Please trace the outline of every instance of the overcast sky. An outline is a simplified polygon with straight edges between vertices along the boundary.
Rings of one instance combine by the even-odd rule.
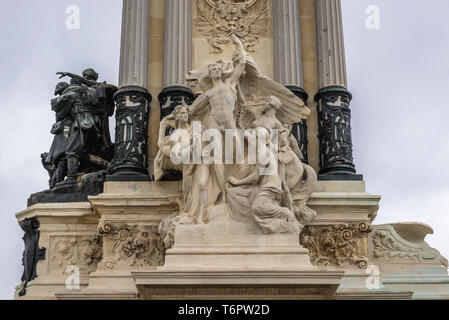
[[[382,195],[376,224],[404,221],[418,221],[430,224],[436,232],[426,240],[449,258],[449,143],[448,139],[449,101],[447,95],[449,83],[449,0],[343,0],[344,25],[349,88],[355,97],[351,105],[355,164],[359,173],[363,173],[369,193]],[[40,154],[48,150],[52,140],[50,129],[55,119],[49,104],[57,80],[56,71],[80,72],[87,67],[94,67],[100,75],[100,80],[116,84],[118,77],[122,0],[38,0],[1,0],[0,5],[0,37],[2,41],[0,55],[0,96],[2,100],[0,107],[0,298],[10,299],[22,273],[21,258],[23,248],[22,233],[15,218],[15,213],[25,209],[28,196],[47,187],[48,176],[40,163]],[[80,7],[80,30],[67,30],[65,8],[72,3]],[[380,30],[366,29],[366,7],[376,4],[380,10]]]

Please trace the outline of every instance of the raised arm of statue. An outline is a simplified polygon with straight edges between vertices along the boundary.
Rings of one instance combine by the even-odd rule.
[[[84,78],[84,77],[68,72],[57,72],[56,74],[60,76],[60,79],[67,76],[73,79],[74,78],[78,79],[79,80],[83,83],[88,86],[93,86],[99,84],[95,81],[89,80]]]
[[[202,94],[197,98],[191,106],[190,109],[190,114],[194,117],[195,117],[202,114],[204,112],[206,108],[209,104],[209,100],[207,95],[206,94]]]
[[[232,37],[232,41],[236,48],[234,53],[233,56],[233,60],[235,67],[233,74],[231,78],[231,83],[235,85],[240,81],[240,79],[244,72],[246,63],[246,53],[243,45],[240,40],[237,36],[233,34]]]
[[[165,136],[167,127],[170,127],[175,128],[176,126],[175,122],[175,118],[173,114],[170,114],[161,121],[160,125],[158,141],[158,145],[160,149],[165,145]]]

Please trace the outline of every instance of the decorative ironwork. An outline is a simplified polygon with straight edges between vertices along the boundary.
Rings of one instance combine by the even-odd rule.
[[[26,218],[20,225],[25,233],[23,237],[25,247],[23,253],[22,262],[24,269],[21,279],[22,283],[20,287],[19,296],[23,296],[26,295],[26,288],[28,283],[36,278],[37,274],[36,268],[38,260],[44,260],[45,256],[46,248],[39,248],[39,243],[40,233],[38,229],[40,224],[37,218]]]
[[[195,99],[195,95],[190,88],[185,87],[181,86],[170,86],[165,88],[164,88],[158,97],[160,103],[161,109],[161,120],[172,113],[177,106],[184,105],[191,105]]]
[[[150,103],[152,99],[150,94],[145,88],[134,86],[121,87],[114,97],[117,106],[116,115],[116,134],[115,151],[112,166],[112,175],[108,176],[106,180],[119,181],[126,180],[135,181],[150,180],[147,169],[148,163],[147,153],[148,133],[148,121],[150,109]]]
[[[314,98],[317,102],[319,126],[320,152],[320,179],[325,180],[332,179],[332,175],[337,176],[342,180],[362,180],[362,175],[357,175],[353,161],[352,138],[351,133],[351,111],[349,107],[352,97],[351,93],[344,87],[334,86],[321,89]]]

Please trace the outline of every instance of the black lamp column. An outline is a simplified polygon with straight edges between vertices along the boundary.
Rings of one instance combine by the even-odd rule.
[[[320,163],[319,180],[363,180],[363,176],[356,173],[353,157],[353,149],[351,133],[351,116],[350,103],[353,95],[347,90],[347,81],[342,22],[341,5],[341,0],[316,0],[316,15],[319,89],[315,97],[317,104],[319,128],[320,154]]]
[[[111,174],[106,177],[106,181],[150,181],[150,177],[147,169],[148,165],[148,131],[151,96],[147,89],[148,85],[149,48],[150,0],[124,0],[123,9],[119,86],[119,89],[114,96],[116,104],[116,128],[115,151],[111,169]]]

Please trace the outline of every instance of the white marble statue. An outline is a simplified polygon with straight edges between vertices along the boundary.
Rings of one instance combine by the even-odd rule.
[[[229,212],[229,216],[238,221],[255,223],[262,232],[269,233],[298,232],[302,226],[313,219],[315,212],[306,206],[306,201],[315,189],[317,177],[313,169],[301,162],[302,156],[295,139],[291,134],[292,125],[306,118],[311,113],[303,102],[284,86],[262,75],[254,60],[246,53],[242,44],[236,36],[232,36],[232,41],[235,47],[232,62],[216,61],[201,69],[191,71],[187,76],[187,81],[192,84],[198,84],[202,93],[191,106],[180,108],[162,121],[159,144],[160,150],[155,162],[155,173],[156,179],[166,170],[170,168],[183,171],[183,187],[184,199],[178,214],[161,224],[162,228],[173,230],[173,223],[205,224],[210,222],[209,213],[218,205],[226,204]],[[271,132],[275,129],[279,134],[279,150],[272,150],[269,139],[266,144],[259,144],[259,148],[274,160],[276,169],[270,174],[261,174],[273,161],[263,164],[260,160],[260,149],[255,164],[248,161],[250,157],[248,136],[243,140],[235,139],[233,153],[243,147],[245,164],[219,162],[209,163],[202,162],[180,166],[170,165],[170,150],[173,146],[169,137],[165,137],[166,125],[170,124],[175,129],[186,129],[190,136],[186,141],[193,142],[191,126],[192,118],[202,124],[198,139],[205,130],[213,129],[222,134],[222,145],[225,145],[225,133],[247,132],[251,130]],[[200,144],[203,149],[206,144],[204,138]],[[183,147],[193,149],[195,143]]]

